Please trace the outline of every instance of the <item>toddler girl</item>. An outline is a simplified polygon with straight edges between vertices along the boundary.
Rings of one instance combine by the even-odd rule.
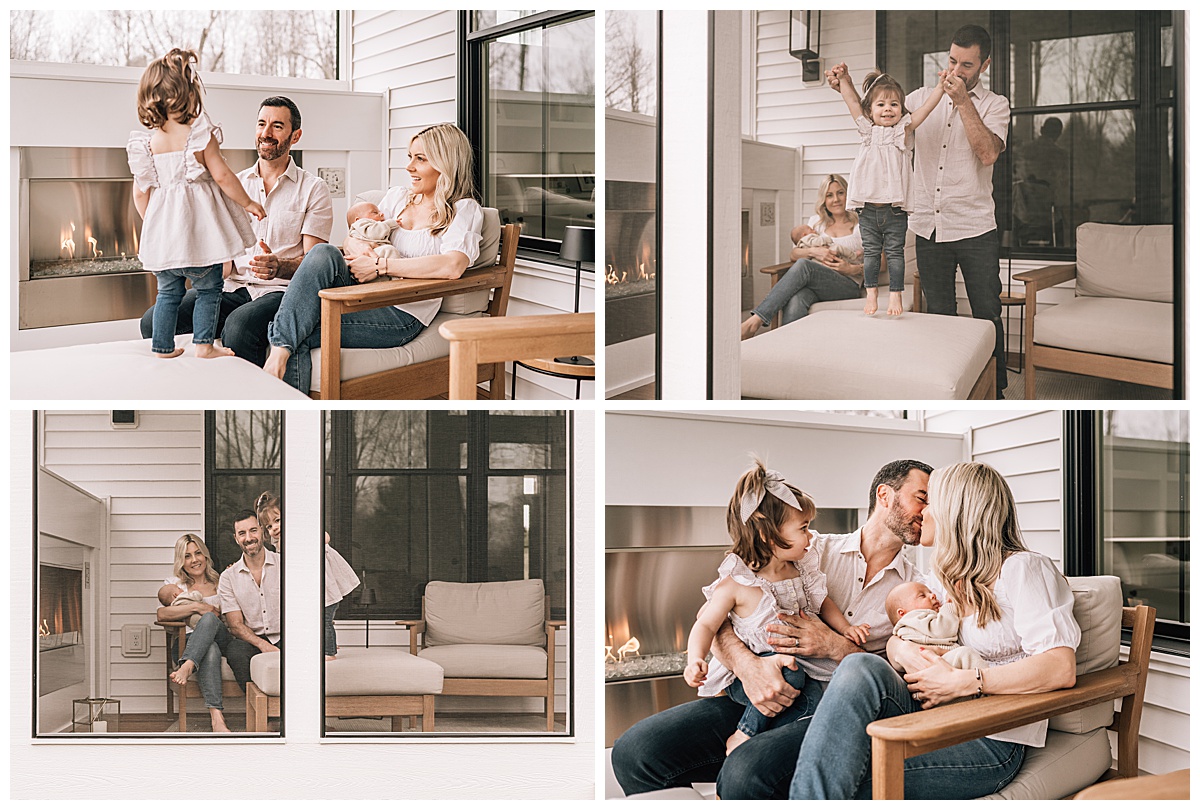
[[[859,211],[859,222],[864,251],[864,284],[867,294],[864,313],[871,316],[878,310],[878,289],[881,251],[886,253],[889,279],[888,315],[901,315],[904,284],[904,245],[911,202],[913,134],[941,100],[944,90],[940,82],[919,109],[911,113],[904,106],[904,90],[897,81],[885,73],[873,72],[864,80],[864,94],[860,103],[846,75],[844,66],[840,65],[832,70],[834,89],[839,90],[857,126],[862,141],[850,176],[847,208]]]
[[[178,310],[185,289],[185,279],[190,279],[197,294],[193,320],[196,355],[202,359],[233,354],[232,350],[214,348],[223,277],[222,265],[257,243],[248,218],[239,207],[261,219],[266,215],[262,205],[252,201],[219,152],[222,134],[203,111],[201,82],[193,64],[196,53],[175,48],[146,68],[138,89],[138,118],[151,132],[132,131],[127,146],[128,162],[134,177],[134,204],[143,220],[138,256],[145,269],[155,273],[158,289],[152,322],[152,350],[158,357],[171,358],[183,353],[173,344]]]
[[[727,754],[757,732],[801,718],[800,710],[792,707],[769,719],[754,709],[734,674],[714,658],[710,666],[705,659],[717,631],[728,617],[736,636],[758,655],[773,655],[766,626],[776,621],[777,614],[816,613],[834,629],[859,645],[867,639],[868,625],[850,625],[838,607],[827,596],[825,575],[819,568],[816,554],[807,554],[812,535],[808,527],[817,510],[809,495],[786,483],[779,473],[768,469],[756,458],[754,467],[740,477],[727,513],[727,526],[734,543],[718,569],[718,580],[702,590],[708,600],[700,611],[689,636],[685,680],[703,696],[714,696],[725,690],[730,698],[746,707],[737,729],[727,742]],[[782,668],[786,681],[798,690],[803,687],[806,677],[803,659],[798,659],[802,669]]]

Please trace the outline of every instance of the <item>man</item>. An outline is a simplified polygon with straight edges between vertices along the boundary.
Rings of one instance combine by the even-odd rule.
[[[257,163],[237,175],[252,200],[262,204],[268,215],[261,221],[250,220],[260,243],[235,260],[234,274],[225,280],[217,328],[224,346],[239,356],[262,367],[268,354],[267,328],[279,307],[281,295],[306,253],[316,245],[328,242],[333,222],[331,197],[325,182],[294,164],[289,151],[301,138],[301,116],[296,104],[284,96],[267,97],[261,104],[256,130]],[[187,292],[180,305],[176,334],[191,333],[195,291]],[[153,307],[142,316],[141,332],[144,339],[152,335]]]
[[[1001,320],[999,250],[992,181],[992,167],[1006,147],[1010,110],[1008,99],[981,87],[980,79],[990,65],[991,37],[985,29],[976,25],[964,25],[952,36],[946,75],[941,80],[948,100],[940,103],[915,133],[913,209],[909,217],[909,229],[916,234],[916,256],[928,313],[956,315],[955,269],[960,266],[973,317],[993,322],[996,334],[995,344],[997,399],[1002,399],[1007,382],[1004,334]],[[918,88],[906,97],[905,104],[910,111],[919,108],[933,88]]]
[[[260,653],[277,651],[282,648],[280,604],[280,557],[264,547],[257,516],[249,509],[235,514],[233,521],[235,541],[243,551],[243,555],[221,574],[218,587],[223,617],[232,637],[225,655],[239,685],[244,692],[250,677],[250,658]]]
[[[754,706],[771,717],[786,706],[801,706],[804,715],[812,715],[826,682],[809,679],[800,693],[784,681],[781,668],[795,664],[789,654],[800,655],[831,673],[844,656],[865,651],[882,654],[892,629],[884,608],[887,594],[895,585],[921,577],[900,552],[905,545],[918,545],[931,467],[917,460],[900,460],[885,465],[872,481],[867,522],[851,535],[815,535],[810,552],[818,552],[830,596],[851,622],[870,624],[870,638],[861,648],[812,616],[780,616],[782,623],[771,627],[773,648],[782,655],[757,657],[724,624],[714,643],[715,654],[735,672]],[[614,773],[627,794],[716,780],[721,798],[785,798],[809,717],[753,736],[725,759],[725,742],[733,732],[744,708],[726,696],[689,702],[640,721],[615,742],[612,754]]]

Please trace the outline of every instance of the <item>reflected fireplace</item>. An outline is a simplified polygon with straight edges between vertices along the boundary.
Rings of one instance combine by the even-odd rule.
[[[606,181],[605,242],[605,308],[606,346],[654,333],[656,326],[656,279],[657,267],[655,185],[649,182]]]
[[[42,696],[84,681],[86,673],[85,649],[83,641],[83,570],[40,564],[39,569],[38,664],[38,694]]]

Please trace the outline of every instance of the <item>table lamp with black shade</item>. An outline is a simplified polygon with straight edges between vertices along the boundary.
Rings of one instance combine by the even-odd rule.
[[[355,604],[366,609],[365,616],[365,648],[369,648],[369,624],[370,610],[371,606],[378,603],[378,596],[375,588],[370,588],[366,587],[366,572],[364,568],[362,579],[363,586],[355,599]]]
[[[558,257],[564,260],[574,262],[576,266],[574,312],[578,313],[580,309],[581,276],[583,263],[593,263],[593,269],[588,272],[594,272],[595,248],[595,227],[566,226]],[[590,358],[582,356],[572,356],[554,358],[556,362],[574,365],[595,365]]]

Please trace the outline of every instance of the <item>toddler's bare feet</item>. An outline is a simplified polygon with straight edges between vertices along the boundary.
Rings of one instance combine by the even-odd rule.
[[[741,340],[745,340],[756,335],[763,324],[760,318],[756,315],[751,315],[741,324]]]
[[[227,356],[234,356],[233,350],[222,347],[217,347],[213,344],[196,344],[196,349],[195,353],[198,358],[205,359]]]
[[[270,353],[264,365],[264,370],[271,374],[277,378],[282,380],[286,370],[287,362],[290,357],[290,351],[282,347],[272,346]]]
[[[727,756],[737,747],[749,739],[748,735],[738,729],[728,738],[726,752]]]
[[[194,662],[190,660],[185,660],[175,672],[171,673],[170,677],[176,683],[182,686],[187,684],[190,675],[195,668]]]
[[[873,288],[867,288],[866,302],[864,306],[864,313],[867,315],[873,315],[877,312],[878,306],[878,291]]]
[[[154,352],[155,356],[161,359],[168,359],[176,357],[182,354],[184,350],[181,348],[176,348],[168,353]]]
[[[889,316],[902,314],[903,310],[902,294],[899,292],[889,292],[887,313]]]
[[[336,656],[334,655],[326,655],[324,660],[329,661],[336,660]]]

